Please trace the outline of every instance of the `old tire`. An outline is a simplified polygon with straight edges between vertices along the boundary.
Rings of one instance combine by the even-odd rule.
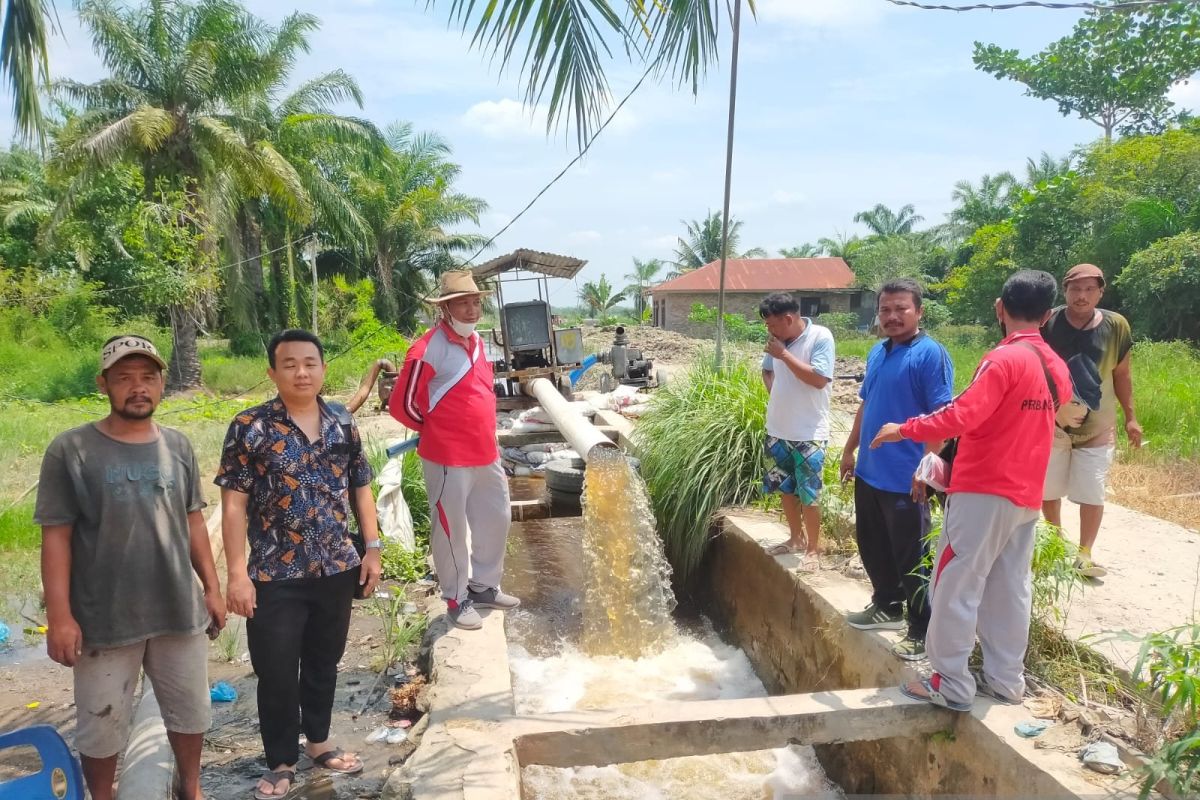
[[[564,492],[553,489],[547,489],[550,511],[553,516],[572,516],[582,514],[581,494],[577,492]]]
[[[559,459],[547,464],[544,472],[547,488],[561,493],[579,495],[582,491],[584,475],[584,470],[582,466],[577,466],[572,462]]]

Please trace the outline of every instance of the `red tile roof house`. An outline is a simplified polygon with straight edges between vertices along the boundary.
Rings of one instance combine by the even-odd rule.
[[[725,312],[743,314],[749,320],[758,320],[758,304],[767,295],[774,292],[789,292],[799,301],[803,316],[815,317],[822,313],[860,313],[863,306],[874,307],[874,294],[857,286],[855,275],[842,258],[822,257],[818,258],[733,259],[727,260],[725,280]],[[715,323],[692,322],[688,318],[694,304],[701,304],[716,309],[720,262],[714,261],[702,267],[652,287],[648,292],[652,297],[652,322],[654,326],[696,337],[715,337]]]

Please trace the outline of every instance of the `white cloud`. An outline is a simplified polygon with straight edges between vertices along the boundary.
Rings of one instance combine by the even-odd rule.
[[[535,107],[532,114],[521,102],[507,98],[497,101],[481,101],[471,106],[460,119],[464,125],[491,138],[500,139],[543,135],[544,125],[538,122],[539,117],[544,118],[539,109]]]
[[[601,241],[604,238],[600,232],[593,230],[580,230],[568,233],[567,240],[573,244],[579,244],[592,243]]]
[[[1168,91],[1168,98],[1178,106],[1185,109],[1195,110],[1200,109],[1200,81],[1190,79],[1190,81],[1178,83]]]
[[[806,27],[833,28],[858,27],[877,20],[887,12],[886,4],[881,0],[757,0],[758,19],[765,23],[779,22],[797,24]]]

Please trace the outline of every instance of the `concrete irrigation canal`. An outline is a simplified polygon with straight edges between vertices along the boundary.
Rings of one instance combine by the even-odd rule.
[[[1054,797],[1134,794],[1130,781],[1083,773],[1073,753],[1037,746],[1013,732],[1031,711],[980,699],[970,714],[959,714],[905,698],[894,687],[911,671],[890,655],[885,635],[853,630],[842,621],[846,612],[866,604],[867,586],[834,573],[804,574],[789,569],[791,558],[767,556],[760,541],[779,536],[779,527],[763,515],[722,513],[691,607],[676,610],[645,490],[629,461],[631,422],[614,413],[599,411],[591,425],[545,381],[530,387],[565,439],[587,461],[582,516],[550,516],[549,503],[539,498],[516,500],[504,585],[525,601],[517,612],[486,612],[482,631],[457,631],[437,615],[427,634],[428,712],[419,748],[385,785],[384,798],[501,800],[547,798],[777,798],[863,794]],[[501,435],[509,446],[546,436],[507,433]]]

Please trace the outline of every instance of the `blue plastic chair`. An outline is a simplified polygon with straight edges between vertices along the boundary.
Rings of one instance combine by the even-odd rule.
[[[41,770],[35,774],[0,783],[0,800],[85,800],[85,790],[81,768],[66,743],[54,727],[47,725],[38,725],[0,734],[0,751],[18,747],[34,747],[41,761]]]

